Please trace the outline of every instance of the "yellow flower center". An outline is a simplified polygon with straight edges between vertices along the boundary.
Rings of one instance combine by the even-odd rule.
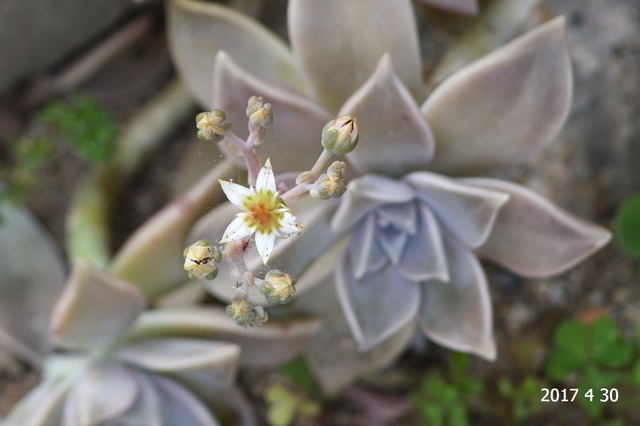
[[[251,217],[263,227],[266,227],[270,225],[273,219],[273,214],[271,209],[263,203],[261,201],[260,203],[254,204],[249,207],[249,210],[251,214]]]

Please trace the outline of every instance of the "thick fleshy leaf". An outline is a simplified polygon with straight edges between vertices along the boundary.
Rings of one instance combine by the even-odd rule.
[[[448,49],[426,81],[429,90],[441,82],[451,74],[469,63],[494,50],[505,43],[514,36],[523,23],[541,0],[491,0],[486,6],[479,16],[475,18],[469,27],[455,41]],[[453,0],[452,1],[469,2],[472,0]],[[434,0],[440,2],[445,2],[449,0]]]
[[[146,301],[144,297],[136,287],[126,282],[113,277],[97,269],[83,259],[78,259],[75,263],[71,274],[67,282],[67,286],[54,309],[51,320],[51,331],[54,341],[64,347],[71,348],[82,348],[90,350],[106,346],[119,339],[135,320],[145,307]]]
[[[120,365],[113,363],[101,363],[84,372],[68,396],[64,409],[65,424],[90,425],[97,425],[107,421],[116,419],[131,407],[138,396],[139,388],[133,374]]]
[[[510,194],[510,199],[500,211],[490,236],[486,242],[477,251],[480,256],[491,260],[522,276],[531,277],[546,277],[561,273],[576,265],[605,245],[611,239],[611,233],[603,228],[579,218],[560,208],[549,201],[527,189],[518,185],[494,179],[474,178],[462,180],[466,183],[482,188],[504,192]]]
[[[271,157],[274,168],[278,174],[289,171],[297,171],[311,168],[315,159],[322,151],[320,140],[323,126],[333,118],[327,111],[305,95],[282,84],[276,84],[260,78],[243,68],[234,61],[236,52],[232,50],[233,60],[227,52],[221,51],[216,57],[214,84],[213,107],[224,110],[228,121],[232,124],[232,132],[242,138],[247,138],[249,134],[247,124],[246,108],[248,99],[252,96],[263,96],[265,101],[273,105],[273,122],[266,131],[265,140],[262,144],[256,147],[256,151],[261,158]],[[229,158],[244,166],[244,160],[231,152],[225,143],[219,145]]]
[[[414,195],[412,188],[403,182],[396,181],[380,175],[367,175],[353,180],[349,183],[347,191],[340,201],[340,205],[331,220],[331,227],[334,232],[343,232],[349,229],[358,223],[367,214],[373,209],[380,205],[405,203],[412,199]]]
[[[235,58],[243,67],[253,70],[259,77],[271,81],[282,81],[299,90],[304,90],[303,81],[294,59],[287,45],[273,33],[252,19],[227,7],[212,3],[193,0],[171,0],[168,5],[168,32],[170,49],[178,70],[190,91],[203,107],[211,108],[213,81],[214,58],[219,50],[233,52]]]
[[[237,326],[226,314],[223,309],[211,308],[195,308],[188,308],[148,311],[142,314],[129,334],[131,340],[145,339],[151,337],[164,337],[173,336],[191,338],[214,339],[238,344],[243,348],[240,359],[241,364],[257,366],[275,366],[289,359],[299,352],[319,328],[319,322],[313,318],[299,316],[284,320],[272,318],[260,328],[255,327],[246,329]]]
[[[557,18],[519,38],[452,75],[439,86],[423,105],[422,110],[434,133],[437,146],[432,169],[446,174],[467,175],[486,172],[498,167],[521,161],[547,144],[554,138],[564,123],[570,107],[572,88],[572,78],[569,55],[564,37],[564,18]]]
[[[418,209],[420,212],[420,219],[418,229],[415,235],[410,238],[409,243],[403,253],[399,265],[396,267],[398,272],[406,279],[413,282],[418,282],[430,279],[439,280],[445,282],[449,279],[447,260],[443,244],[443,236],[440,230],[434,214],[425,205],[420,205]]]
[[[311,197],[307,197],[288,205],[304,226],[301,235],[293,235],[285,239],[278,238],[269,259],[269,269],[276,268],[298,277],[306,268],[329,248],[333,246],[345,234],[337,232],[332,232],[329,223],[337,205],[335,200],[319,202]],[[221,236],[226,223],[232,219],[238,208],[226,203],[208,213],[194,228],[189,237],[189,241],[195,241],[204,238],[214,241]],[[219,272],[217,277],[209,286],[209,292],[223,300],[230,300],[234,297],[236,280],[231,274],[228,262],[219,263]],[[248,269],[255,272],[260,276],[267,272],[261,259],[252,243],[247,251],[249,255],[245,257]],[[294,298],[303,293],[307,288],[307,283],[298,281]],[[269,305],[263,296],[258,294],[255,298],[261,305]]]
[[[394,70],[389,54],[385,54],[380,60],[374,72],[362,87],[349,98],[341,109],[339,115],[349,115],[357,118],[360,141],[356,149],[347,155],[350,162],[359,171],[365,173],[379,173],[395,177],[399,177],[411,171],[424,169],[433,156],[435,144],[432,133],[417,104]]]
[[[432,6],[448,10],[454,12],[469,15],[476,15],[478,12],[478,7],[477,0],[422,0],[423,2]]]
[[[417,283],[408,281],[401,276],[394,267],[388,266],[379,271],[366,275],[358,281],[351,272],[351,254],[349,249],[340,259],[336,271],[336,290],[345,315],[353,333],[355,339],[359,344],[361,350],[368,350],[408,325],[417,314],[421,296],[421,291]]]
[[[3,426],[60,426],[64,400],[72,383],[69,379],[65,380],[46,380],[30,391],[26,396],[21,399],[4,420]]]
[[[182,265],[184,247],[192,242],[185,244],[186,237],[194,224],[208,209],[225,199],[218,180],[231,178],[236,170],[232,163],[224,161],[215,167],[185,194],[172,202],[158,212],[133,234],[118,251],[110,267],[110,272],[115,276],[128,281],[138,286],[147,298],[151,300],[183,283],[185,275]]]
[[[430,281],[422,284],[423,296],[420,311],[420,326],[429,338],[442,345],[455,350],[474,353],[493,361],[496,355],[495,341],[493,337],[492,308],[485,275],[479,261],[471,251],[452,239],[445,239],[445,246],[449,266],[450,282]]]
[[[422,74],[417,29],[411,2],[407,0],[351,0],[347,2],[336,0],[291,0],[289,4],[288,18],[289,34],[294,52],[311,84],[312,91],[330,111],[337,112],[342,104],[372,73],[380,57],[389,52],[402,80],[416,99],[422,97]]]
[[[148,375],[140,371],[131,371],[130,373],[135,380],[138,388],[138,397],[132,406],[124,413],[119,417],[120,423],[128,425],[163,426],[162,415],[161,402],[159,398],[158,391],[153,387],[153,382]]]
[[[47,323],[56,300],[64,286],[64,265],[51,238],[46,232],[27,211],[13,208],[7,203],[2,203],[0,214],[2,218],[0,225],[0,347],[21,357],[36,365],[40,363],[43,355],[47,354],[51,349],[48,333]]]
[[[417,172],[406,176],[403,180],[414,188],[416,197],[429,206],[446,229],[471,248],[476,248],[486,241],[491,231],[500,208],[508,201],[509,195],[503,192],[466,185],[460,181],[435,174],[426,172]]]
[[[354,339],[339,302],[334,281],[334,269],[324,267],[320,272],[314,273],[312,279],[318,279],[322,281],[294,303],[297,310],[319,317],[322,321],[323,327],[308,343],[305,348],[305,357],[324,391],[330,395],[335,395],[359,377],[365,374],[388,366],[406,347],[414,336],[416,327],[413,321],[369,351],[363,352],[359,350],[358,345]],[[299,279],[304,281],[308,278],[306,273]],[[317,261],[326,265],[325,259],[321,258]]]
[[[367,273],[371,273],[377,271],[389,263],[388,255],[382,249],[376,238],[376,234],[379,229],[376,225],[376,221],[375,214],[371,213],[354,231],[351,239],[350,246],[356,248],[352,251],[352,268],[349,272],[353,274],[356,279],[362,279]]]
[[[152,379],[161,402],[163,426],[171,426],[175,425],[188,426],[218,426],[219,424],[203,403],[183,387],[172,380],[159,376],[154,376]]]
[[[158,339],[149,339],[133,342],[118,350],[116,357],[134,365],[153,371],[178,377],[184,381],[204,385],[220,387],[228,385],[235,379],[240,352],[240,347],[235,344],[224,342],[213,342],[205,340],[185,338],[162,338]]]

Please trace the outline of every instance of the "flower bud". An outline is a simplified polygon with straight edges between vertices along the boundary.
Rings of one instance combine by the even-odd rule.
[[[235,297],[231,304],[226,307],[226,314],[233,319],[236,324],[244,328],[250,326],[255,319],[256,313],[254,312],[255,304],[249,300],[245,298]]]
[[[226,117],[224,112],[218,108],[210,112],[205,112],[199,113],[196,117],[196,125],[198,129],[198,138],[202,140],[210,140],[214,142],[220,142],[229,130],[231,126],[229,122],[225,120]]]
[[[264,97],[252,96],[248,102],[248,106],[246,110],[246,114],[249,119],[250,125],[255,128],[265,128],[273,123],[272,105],[269,103],[264,103]]]
[[[206,278],[209,280],[213,280],[217,275],[218,271],[217,264],[221,259],[221,254],[219,250],[213,248],[208,240],[199,240],[199,241],[186,248],[183,254],[185,259],[184,268],[188,273],[189,279],[197,279]]]
[[[346,165],[344,162],[336,161],[329,167],[327,174],[322,174],[315,183],[315,187],[310,191],[310,195],[317,199],[324,200],[341,197],[346,191],[346,181],[344,178],[344,172]]]
[[[356,147],[359,137],[356,119],[349,116],[341,116],[336,119],[331,121],[325,125],[322,131],[322,146],[326,149],[337,155],[343,155],[350,152]]]
[[[291,296],[295,291],[295,286],[296,280],[290,275],[282,272],[276,269],[275,269],[268,272],[260,285],[260,291],[267,299],[271,304],[285,304],[291,302]]]

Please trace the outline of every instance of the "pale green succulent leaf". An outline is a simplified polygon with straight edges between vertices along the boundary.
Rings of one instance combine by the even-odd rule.
[[[227,120],[232,123],[232,131],[238,136],[245,139],[249,136],[246,117],[247,102],[252,95],[264,96],[265,101],[273,105],[273,122],[267,129],[264,142],[255,150],[262,159],[270,156],[274,170],[278,173],[290,172],[312,167],[314,158],[318,157],[322,151],[321,136],[323,126],[334,117],[306,95],[283,84],[274,83],[257,76],[254,69],[250,72],[235,61],[235,52],[220,51],[216,57],[213,102],[214,107],[225,111]],[[219,145],[230,159],[235,159],[237,164],[244,166],[244,160],[231,152],[224,142]]]
[[[133,405],[139,394],[139,386],[132,373],[122,366],[116,363],[104,362],[96,365],[84,372],[76,383],[67,397],[64,415],[64,424],[95,425],[111,420],[117,419]]]
[[[0,224],[0,347],[36,365],[40,364],[43,356],[50,352],[51,346],[48,334],[47,322],[56,301],[64,286],[64,264],[53,241],[44,229],[28,211],[12,207],[7,203],[3,203],[1,212],[2,220]]]
[[[246,16],[230,8],[215,3],[192,0],[170,0],[168,4],[168,33],[170,50],[179,73],[192,95],[204,108],[212,108],[214,58],[219,50],[232,52],[237,62],[245,68],[253,70],[260,78],[274,82],[284,82],[301,91],[305,91],[303,81],[294,59],[287,45],[267,28]]]
[[[489,259],[522,276],[529,277],[547,277],[561,273],[576,265],[608,243],[612,234],[606,229],[577,217],[524,187],[504,181],[485,178],[469,178],[461,181],[482,188],[503,192],[510,195],[509,200],[500,211],[488,240],[477,251],[479,256]]]
[[[317,316],[322,322],[323,328],[306,344],[304,356],[319,382],[324,392],[329,395],[336,395],[358,377],[385,367],[392,363],[410,342],[416,332],[416,325],[413,321],[367,352],[361,351],[353,336],[340,304],[336,291],[333,268],[325,265],[334,265],[324,256],[317,260],[325,266],[323,273],[315,273],[314,279],[322,281],[296,301],[296,310]],[[306,274],[299,279],[306,279]]]
[[[45,380],[38,385],[33,389],[18,402],[4,420],[3,426],[60,426],[64,402],[73,381],[67,380]]]
[[[315,319],[301,316],[297,316],[287,319],[270,318],[268,322],[261,326],[244,329],[237,326],[233,320],[226,315],[224,309],[218,308],[194,307],[190,308],[178,308],[144,312],[128,336],[130,340],[135,341],[152,337],[161,337],[172,336],[199,339],[214,339],[237,344],[243,348],[240,359],[241,364],[246,365],[272,367],[288,360],[297,354],[318,330],[320,323]]]
[[[572,78],[569,54],[565,41],[564,18],[557,18],[524,35],[457,72],[444,81],[423,104],[422,110],[435,136],[436,144],[436,154],[430,168],[439,173],[458,175],[470,175],[487,172],[499,167],[522,161],[552,141],[559,131],[568,115],[572,94]]]
[[[351,0],[347,2],[336,0],[291,0],[289,4],[288,16],[289,34],[293,50],[305,74],[308,78],[314,94],[326,108],[335,113],[349,96],[366,81],[374,70],[381,56],[389,52],[400,79],[416,99],[422,99],[422,73],[417,28],[411,1],[407,0]]]
[[[74,264],[71,274],[67,281],[67,285],[54,310],[51,319],[51,331],[53,340],[61,346],[68,348],[79,348],[90,350],[108,346],[120,338],[143,310],[146,304],[145,298],[135,286],[109,275],[95,267],[83,259],[78,259]]]
[[[379,60],[375,69],[363,85],[348,98],[340,110],[339,115],[348,115],[357,118],[360,144],[346,156],[357,170],[364,173],[380,173],[390,176],[399,177],[413,170],[421,170],[427,167],[434,153],[435,144],[431,130],[421,113],[418,105],[399,76],[400,64],[392,63],[392,55],[384,54]]]
[[[144,369],[174,376],[180,378],[183,382],[216,387],[226,386],[232,383],[236,375],[240,351],[240,346],[230,343],[187,338],[158,338],[135,341],[124,346],[116,352],[115,356],[119,359]]]
[[[187,192],[166,206],[154,215],[133,234],[118,251],[109,269],[111,274],[137,285],[150,301],[182,284],[186,275],[183,269],[183,254],[186,237],[194,223],[201,217],[204,212],[225,198],[217,179],[227,179],[234,174],[236,169],[230,162],[225,161],[220,163]]]
[[[420,310],[420,327],[429,338],[439,344],[455,350],[474,353],[490,360],[496,358],[496,347],[493,335],[492,308],[486,278],[480,262],[470,250],[450,237],[445,240],[445,247],[449,268],[450,278],[448,282],[430,281],[422,284],[423,295]]]

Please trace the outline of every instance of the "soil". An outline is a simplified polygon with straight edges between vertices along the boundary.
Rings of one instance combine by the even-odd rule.
[[[640,6],[636,0],[614,0],[606,2],[586,2],[579,0],[549,0],[536,13],[545,16],[565,15],[574,68],[574,100],[571,115],[557,140],[545,151],[500,176],[527,186],[579,216],[598,223],[610,229],[617,209],[625,199],[640,188],[640,21]],[[468,375],[480,377],[485,384],[485,397],[468,405],[472,425],[487,425],[517,423],[505,414],[510,408],[497,391],[497,378],[504,377],[517,384],[529,376],[543,377],[543,363],[552,343],[551,334],[561,321],[572,318],[588,321],[602,314],[609,314],[620,324],[626,336],[631,338],[640,319],[639,261],[628,258],[614,241],[587,261],[560,276],[535,280],[523,279],[493,265],[486,265],[493,301],[498,357],[494,363],[471,357]],[[426,353],[416,344],[394,366],[364,379],[338,399],[324,404],[322,414],[315,424],[330,425],[371,424],[371,403],[378,400],[385,409],[382,424],[401,425],[422,424],[408,401],[427,371],[449,369],[449,351],[430,344]],[[95,97],[108,107],[117,123],[121,125],[175,76],[164,39],[162,19],[157,15],[157,25],[144,41],[120,55],[76,91]],[[114,246],[168,201],[176,176],[183,147],[196,139],[190,123],[169,136],[149,157],[121,194],[114,215]],[[61,146],[56,148],[38,183],[29,192],[26,203],[63,248],[65,212],[76,187],[89,170],[86,164],[68,148]],[[8,144],[20,135],[30,132],[30,120],[36,109],[15,109],[29,84],[21,84],[0,99],[0,162],[8,157]],[[37,382],[37,374],[18,361],[0,352],[0,415],[4,415],[17,399]],[[590,420],[577,403],[549,406],[520,424],[589,424]],[[265,407],[255,373],[242,373],[241,381],[262,414]],[[441,54],[452,39],[451,35],[439,33],[432,38],[438,42],[428,53],[425,63]],[[640,423],[640,413],[637,408],[624,413],[625,422]],[[605,418],[620,418],[614,407],[607,407]],[[282,31],[282,22],[274,19],[274,24]]]

